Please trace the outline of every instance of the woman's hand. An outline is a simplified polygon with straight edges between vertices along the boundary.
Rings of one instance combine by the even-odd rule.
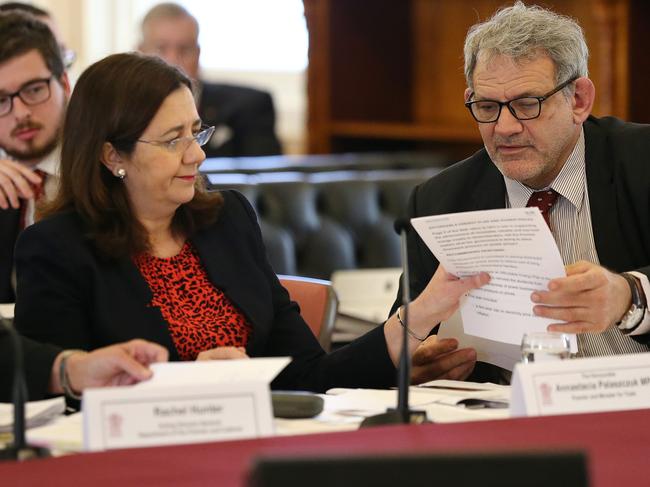
[[[490,276],[484,272],[465,278],[459,278],[446,272],[441,264],[422,293],[411,304],[409,308],[411,324],[419,323],[424,320],[433,326],[447,319],[458,309],[460,298],[473,289],[478,288],[490,282]]]
[[[460,279],[450,274],[440,265],[423,292],[408,307],[408,326],[416,337],[426,337],[437,324],[448,318],[458,309],[461,297],[471,290],[487,284],[491,278],[484,271],[476,275]],[[426,377],[459,377],[468,375],[473,368],[475,360],[475,352],[471,350],[462,350],[454,351],[457,347],[456,341],[427,342],[419,362],[414,364],[415,371],[414,380],[419,381]],[[398,365],[402,339],[402,328],[396,312],[385,324],[384,331],[389,355],[394,364]],[[411,335],[408,343],[409,353],[412,355],[421,342]]]
[[[219,360],[238,359],[249,358],[245,351],[245,347],[236,347],[228,346],[226,347],[219,347],[204,351],[200,352],[196,359],[197,361],[206,360]]]

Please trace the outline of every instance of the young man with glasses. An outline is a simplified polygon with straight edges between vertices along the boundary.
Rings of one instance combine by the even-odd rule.
[[[410,217],[500,208],[545,205],[543,212],[566,265],[567,277],[552,280],[548,289],[531,293],[531,312],[556,321],[548,330],[578,334],[579,356],[599,356],[647,351],[650,326],[645,299],[649,295],[650,255],[650,127],[626,123],[610,117],[600,119],[590,116],[596,88],[587,76],[588,51],[581,28],[573,20],[539,7],[528,7],[519,2],[498,12],[489,20],[470,29],[465,42],[466,106],[477,123],[485,148],[414,189],[409,205]],[[412,295],[417,296],[410,308],[410,320],[414,327],[427,320],[427,308],[437,299],[428,284],[439,264],[413,230],[409,236]],[[414,355],[414,361],[439,367],[443,375],[459,378],[469,375],[476,357],[474,349],[447,351],[456,347],[455,341],[428,339]],[[490,368],[488,374],[474,378],[498,380],[500,374]],[[393,313],[402,302],[397,299]]]
[[[36,203],[53,195],[56,186],[59,161],[58,149],[60,132],[70,91],[70,87],[59,46],[49,27],[31,15],[13,11],[0,13],[0,148],[4,154],[0,159],[0,302],[12,302],[14,298],[12,282],[13,249],[17,235],[26,226],[33,222]]]

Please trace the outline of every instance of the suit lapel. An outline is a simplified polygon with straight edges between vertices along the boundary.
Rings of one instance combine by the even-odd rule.
[[[254,328],[260,321],[257,311],[259,307],[254,295],[250,290],[256,288],[255,284],[249,281],[252,277],[247,263],[240,261],[239,254],[232,246],[238,244],[232,231],[225,231],[223,225],[226,218],[222,218],[222,222],[217,222],[217,226],[198,232],[191,240],[198,252],[202,263],[210,280],[215,287],[221,290],[246,317]]]
[[[158,307],[148,306],[154,297],[149,286],[137,267],[130,258],[122,258],[117,262],[118,274],[117,281],[125,294],[124,301],[135,306],[125,311],[128,315],[126,320],[133,336],[149,340],[165,347],[170,351],[170,360],[179,360],[178,355],[169,330],[169,326]]]
[[[474,179],[475,183],[471,185],[472,191],[470,201],[471,207],[467,210],[480,210],[499,209],[505,207],[505,184],[502,175],[488,156],[487,152],[483,148],[482,153],[483,160],[481,166],[482,170],[476,171]]]
[[[602,265],[616,269],[624,269],[630,265],[626,258],[630,254],[622,250],[620,240],[615,237],[622,232],[620,225],[618,208],[614,180],[614,173],[613,166],[614,156],[611,151],[608,134],[597,125],[595,119],[591,118],[584,124],[585,136],[585,152],[586,174],[592,226],[594,240],[599,259]]]

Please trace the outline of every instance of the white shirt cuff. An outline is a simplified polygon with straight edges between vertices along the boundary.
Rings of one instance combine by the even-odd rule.
[[[630,336],[640,335],[645,334],[650,332],[650,313],[646,305],[646,308],[643,319],[639,325],[630,333]],[[628,272],[628,273],[638,278],[641,284],[646,297],[646,303],[650,298],[650,282],[647,275],[636,271]]]

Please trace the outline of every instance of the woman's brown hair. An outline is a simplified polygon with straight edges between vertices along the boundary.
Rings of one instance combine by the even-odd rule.
[[[86,234],[103,256],[118,258],[149,250],[148,234],[133,213],[124,183],[109,171],[100,160],[104,143],[109,141],[116,150],[127,156],[132,155],[137,140],[147,127],[166,98],[174,91],[184,86],[191,88],[191,82],[181,71],[158,58],[134,53],[112,55],[90,66],[78,79],[71,97],[64,123],[59,190],[53,201],[41,210],[44,216],[72,209],[81,216],[86,227]],[[172,222],[173,234],[188,236],[214,222],[223,201],[220,193],[207,193],[202,179],[198,177],[194,199],[178,208]]]

